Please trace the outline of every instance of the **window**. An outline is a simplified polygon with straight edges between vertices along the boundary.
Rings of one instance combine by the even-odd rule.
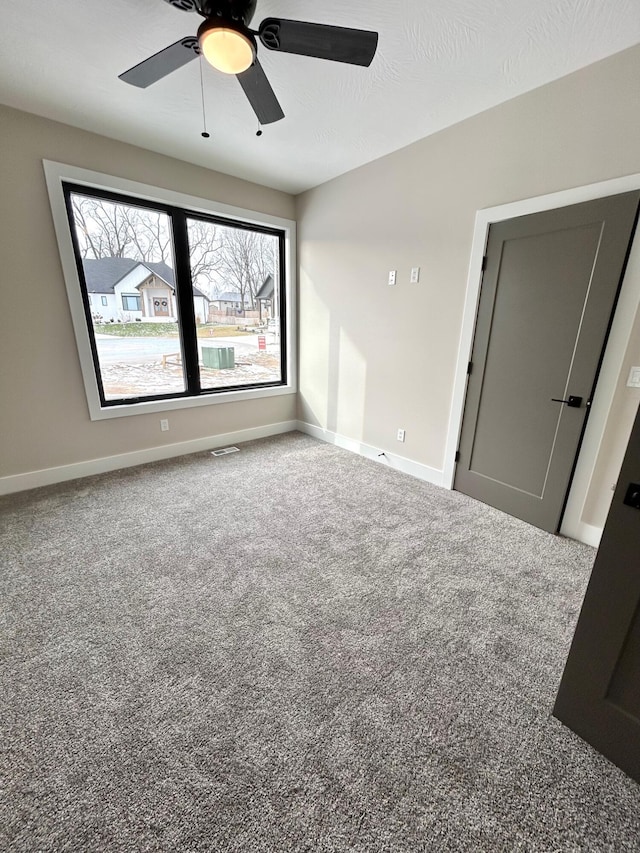
[[[292,267],[294,223],[172,193],[149,187],[52,163],[44,163],[91,415],[93,419],[295,392]],[[276,282],[268,320],[258,294],[267,280]],[[102,290],[102,313],[92,312],[89,293]],[[224,309],[224,304],[234,305],[232,316]]]
[[[140,296],[133,294],[123,294],[122,299],[123,311],[140,311]]]

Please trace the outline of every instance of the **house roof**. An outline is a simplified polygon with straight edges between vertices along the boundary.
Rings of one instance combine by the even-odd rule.
[[[261,286],[256,294],[256,299],[261,300],[265,300],[272,299],[274,294],[274,281],[273,276],[269,274]]]
[[[97,259],[82,259],[83,266],[88,293],[113,293],[116,285],[127,275],[138,266],[145,268],[168,284],[171,288],[175,290],[175,278],[173,269],[163,262],[142,262],[134,259],[115,257],[106,257]],[[193,289],[194,295],[208,299],[204,293],[194,286]]]
[[[213,300],[219,302],[225,301],[223,302],[241,303],[241,298],[239,292],[224,292],[217,295]]]
[[[99,259],[83,259],[82,263],[88,292],[93,293],[113,293],[115,285],[136,266],[138,262],[126,258],[112,257],[106,257]]]

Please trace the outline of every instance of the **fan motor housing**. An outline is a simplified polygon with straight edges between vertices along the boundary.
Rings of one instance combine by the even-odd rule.
[[[208,18],[221,17],[227,20],[234,20],[242,22],[246,27],[254,16],[257,4],[257,0],[200,0],[200,13]]]

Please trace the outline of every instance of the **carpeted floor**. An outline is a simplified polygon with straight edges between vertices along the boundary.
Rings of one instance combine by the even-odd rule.
[[[441,490],[298,433],[243,445],[240,453],[218,458],[204,453],[0,499],[3,610],[1,708],[3,726],[0,849],[14,853],[133,851],[241,851],[245,853],[411,853],[426,851],[640,851],[640,787],[549,715],[594,557],[593,549],[537,530],[457,493]]]

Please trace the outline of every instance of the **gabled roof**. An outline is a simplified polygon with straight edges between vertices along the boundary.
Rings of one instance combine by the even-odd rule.
[[[194,296],[198,297],[198,296],[203,298],[207,300],[209,302],[211,301],[207,295],[205,294],[194,285],[193,288],[193,292]]]
[[[149,270],[169,284],[173,288],[175,288],[175,278],[173,269],[163,262],[144,262],[144,264]]]
[[[273,276],[269,274],[261,286],[256,294],[256,299],[261,300],[265,300],[272,299],[274,294],[274,281]]]
[[[110,257],[95,259],[82,259],[86,284],[88,292],[102,294],[113,293],[116,285],[133,270],[138,266],[148,269],[150,273],[163,280],[171,289],[175,289],[175,278],[173,269],[163,262],[144,262],[126,258]],[[194,295],[208,299],[204,293],[194,286],[193,289]]]
[[[131,259],[114,257],[107,257],[98,259],[83,259],[82,263],[88,293],[113,293],[115,285],[131,271],[139,262]]]

